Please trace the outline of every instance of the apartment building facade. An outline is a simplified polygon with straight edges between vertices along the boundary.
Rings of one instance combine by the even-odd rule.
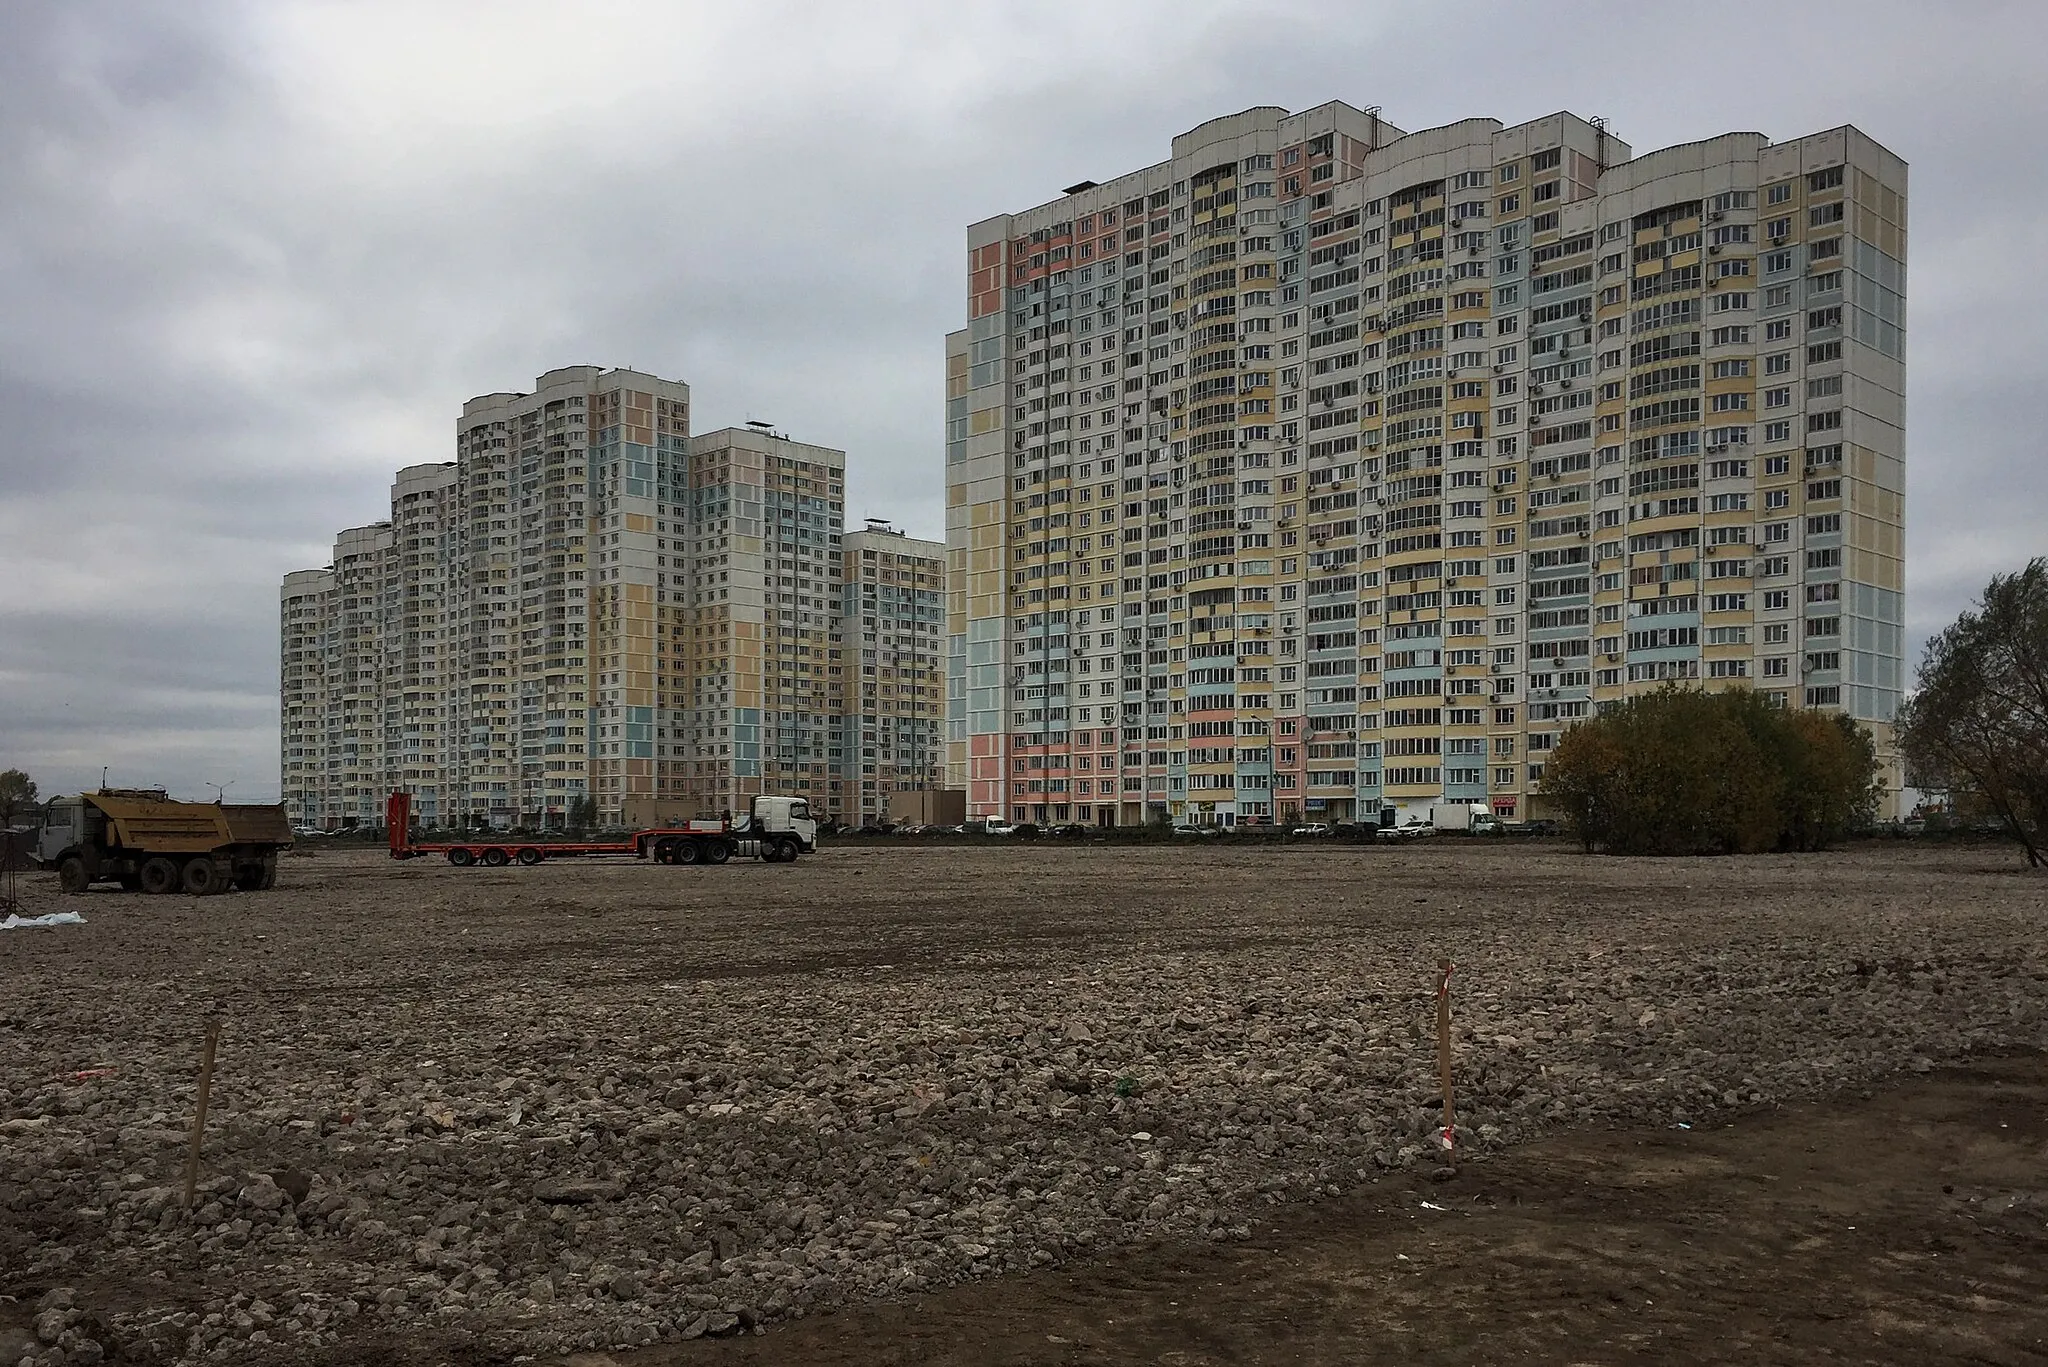
[[[496,393],[469,400],[458,419],[456,460],[401,469],[392,488],[390,520],[341,533],[331,566],[286,575],[281,594],[281,769],[293,821],[322,828],[378,824],[389,791],[406,787],[431,824],[564,828],[586,810],[604,823],[643,820],[649,813],[742,810],[755,793],[806,794],[824,816],[851,820],[858,779],[844,772],[848,675],[842,620],[845,453],[750,427],[691,436],[688,386],[651,375],[584,365],[547,372],[531,393]]]
[[[1372,819],[1444,799],[1486,801],[1504,815],[1540,815],[1543,760],[1566,727],[1606,703],[1669,681],[1761,689],[1782,703],[1839,709],[1872,727],[1885,750],[1902,676],[1905,166],[1846,126],[1782,143],[1741,132],[1638,156],[1599,124],[1563,113],[1510,128],[1486,118],[1408,134],[1369,111],[1334,102],[1299,114],[1266,107],[1211,121],[1174,140],[1171,160],[969,228],[969,326],[947,338],[948,774],[976,813],[1043,821]]]
[[[944,786],[942,759],[945,687],[942,660],[946,547],[941,543],[913,538],[883,522],[871,521],[864,530],[844,535],[842,620],[845,625],[847,656],[843,746],[847,761],[849,821],[872,826],[890,819],[892,794],[935,790]]]

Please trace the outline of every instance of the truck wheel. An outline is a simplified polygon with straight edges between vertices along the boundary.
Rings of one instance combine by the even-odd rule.
[[[708,844],[704,852],[707,862],[716,865],[725,864],[731,856],[731,847],[727,842],[717,841]]]
[[[179,886],[180,876],[178,866],[167,857],[157,856],[145,861],[140,870],[139,879],[141,891],[153,895],[169,894]]]
[[[248,862],[236,866],[233,881],[236,889],[242,891],[257,891],[263,888],[264,866],[259,862]]]
[[[187,861],[183,868],[181,880],[183,889],[188,895],[199,896],[213,895],[223,890],[224,881],[211,857],[202,856]]]
[[[90,881],[83,859],[76,856],[62,860],[59,869],[59,886],[63,893],[76,895],[86,893]]]
[[[693,865],[701,861],[703,853],[702,847],[695,841],[685,840],[677,843],[674,852],[674,861],[680,864]]]
[[[259,889],[265,891],[275,889],[277,873],[277,857],[274,853],[265,856],[263,861]]]
[[[118,879],[120,886],[126,891],[138,891],[141,887],[140,875],[132,866],[128,866],[119,874]]]
[[[510,857],[505,849],[493,847],[484,851],[482,857],[482,862],[489,867],[505,867],[510,861]]]
[[[775,843],[775,858],[780,862],[796,862],[799,856],[799,848],[796,842],[785,839]]]
[[[673,842],[668,840],[662,840],[654,843],[648,853],[653,863],[664,865],[673,862]]]
[[[452,865],[459,867],[467,867],[475,863],[475,855],[473,851],[467,848],[457,847],[448,851],[447,858]]]
[[[542,852],[538,848],[521,848],[517,853],[517,860],[521,865],[530,866],[540,863],[544,857]]]

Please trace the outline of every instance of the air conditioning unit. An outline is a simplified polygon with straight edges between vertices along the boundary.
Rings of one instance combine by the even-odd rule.
[[[1504,364],[1494,364],[1492,368],[1494,374],[1503,374],[1506,368]]]
[[[1569,390],[1573,387],[1570,380],[1566,379],[1559,382],[1559,387],[1564,390]]]
[[[1529,386],[1529,393],[1536,395],[1541,395],[1544,391],[1544,386],[1540,384],[1533,384]]]
[[[1710,211],[1707,215],[1708,222],[1717,222],[1722,220],[1724,214],[1720,211]]]
[[[1468,255],[1472,257],[1479,257],[1483,255],[1483,248],[1478,246],[1474,246],[1469,249]]]
[[[1578,539],[1585,540],[1590,540],[1590,531],[1582,530],[1577,533]]]
[[[1462,227],[1462,219],[1451,219],[1448,224],[1452,228],[1458,228]]]
[[[1711,255],[1718,255],[1721,251],[1721,247],[1718,243],[1708,246],[1708,253]]]

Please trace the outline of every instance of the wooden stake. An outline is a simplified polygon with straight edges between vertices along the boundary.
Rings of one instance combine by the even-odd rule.
[[[1454,1144],[1455,1127],[1453,1096],[1449,982],[1453,971],[1453,964],[1449,959],[1439,961],[1440,977],[1437,999],[1438,1060],[1443,1101],[1442,1129],[1445,1146],[1448,1153]]]
[[[221,1022],[210,1018],[206,1023],[206,1028],[197,1099],[184,1178],[184,1206],[189,1210],[194,1204],[203,1133],[208,1110]]]

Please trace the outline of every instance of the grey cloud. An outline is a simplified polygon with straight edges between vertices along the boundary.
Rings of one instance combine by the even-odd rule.
[[[942,532],[942,334],[962,323],[965,225],[1162,158],[1174,133],[1254,104],[1375,103],[1406,129],[1482,114],[1513,122],[1563,107],[1602,115],[1639,150],[1745,127],[1782,137],[1853,121],[1913,162],[1910,618],[1921,636],[1953,615],[1991,572],[2047,548],[2048,482],[2034,476],[2048,396],[2040,374],[2042,197],[2028,133],[2048,110],[2033,69],[2048,13],[2026,4],[1971,12],[1898,4],[1721,6],[1711,17],[1639,5],[1464,5],[1451,12],[1359,4],[1093,6],[1051,11],[952,5],[645,7],[105,4],[29,0],[0,9],[0,550],[10,592],[0,603],[0,765],[24,764],[53,789],[95,781],[103,762],[191,791],[232,776],[242,796],[275,791],[275,585],[285,570],[324,563],[334,531],[383,517],[393,470],[447,457],[461,401],[571,363],[631,364],[691,382],[701,428],[759,416],[850,452],[849,517],[888,515],[924,536]]]

